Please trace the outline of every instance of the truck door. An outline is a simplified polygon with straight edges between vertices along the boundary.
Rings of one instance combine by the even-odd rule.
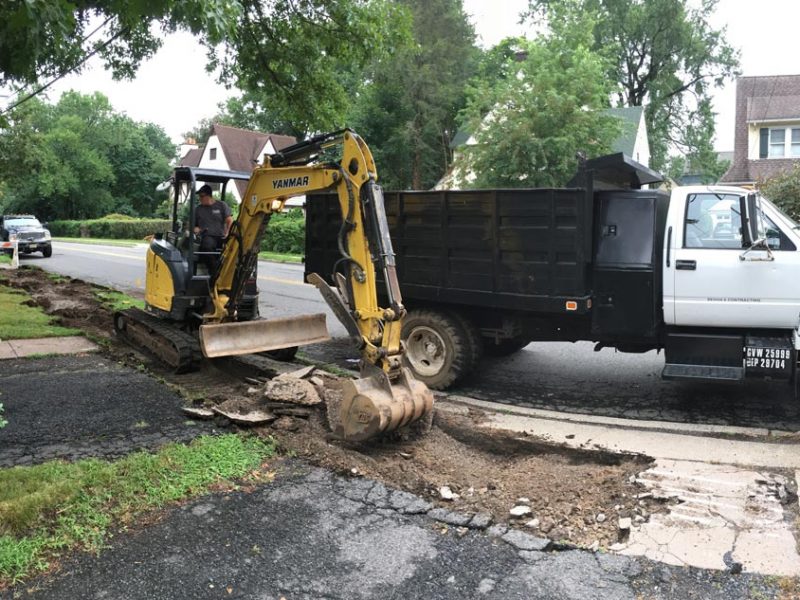
[[[674,324],[684,326],[774,328],[796,328],[800,311],[800,254],[797,250],[794,232],[784,232],[765,211],[760,199],[754,194],[720,193],[687,193],[683,222],[674,244],[672,260],[665,274],[674,276]]]

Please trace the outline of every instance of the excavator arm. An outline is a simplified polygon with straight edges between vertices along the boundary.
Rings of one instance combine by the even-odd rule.
[[[402,365],[401,323],[405,312],[396,273],[395,262],[383,200],[373,157],[366,143],[350,129],[317,136],[271,156],[252,174],[236,220],[223,250],[220,266],[212,282],[211,296],[212,308],[205,315],[200,330],[201,346],[206,357],[249,353],[327,340],[323,315],[242,323],[235,323],[238,299],[257,262],[261,241],[271,214],[282,211],[288,198],[325,190],[336,190],[343,220],[339,238],[340,259],[335,272],[336,289],[331,288],[320,275],[309,275],[309,281],[317,287],[361,351],[361,379],[346,382],[338,420],[338,431],[344,439],[362,440],[397,428],[420,418],[432,410],[433,398],[429,390]],[[388,306],[379,306],[376,270],[382,274]],[[335,147],[341,148],[338,162],[325,162],[319,159]]]

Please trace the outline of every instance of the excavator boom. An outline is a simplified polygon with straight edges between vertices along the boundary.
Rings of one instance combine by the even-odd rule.
[[[336,190],[344,222],[339,237],[340,259],[333,275],[337,283],[336,289],[330,287],[321,276],[312,276],[308,280],[318,288],[361,352],[361,378],[346,384],[335,430],[343,439],[361,441],[406,425],[430,413],[433,407],[432,393],[402,365],[401,320],[405,313],[395,267],[395,262],[381,190],[372,154],[364,141],[349,129],[314,137],[268,157],[264,164],[253,171],[211,287],[212,309],[204,316],[200,331],[201,349],[207,357],[252,353],[328,340],[323,314],[262,321],[236,322],[237,305],[244,285],[255,267],[262,238],[271,214],[282,211],[287,198],[324,190]],[[376,269],[382,273],[388,307],[379,306]],[[321,161],[320,156],[335,146],[340,149],[340,159],[335,163]]]

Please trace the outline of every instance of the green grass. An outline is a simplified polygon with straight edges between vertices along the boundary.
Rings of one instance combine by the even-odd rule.
[[[11,264],[13,260],[12,256],[4,252],[0,252],[0,264]]]
[[[82,334],[79,330],[60,326],[52,323],[56,318],[45,314],[40,308],[23,304],[31,299],[27,294],[4,286],[0,286],[0,339],[22,339],[77,335]]]
[[[259,258],[275,262],[292,263],[303,263],[303,256],[298,254],[287,254],[265,251],[259,252]]]
[[[264,461],[275,454],[275,445],[256,438],[228,434],[214,437],[201,436],[188,445],[175,444],[164,447],[157,453],[137,452],[115,462],[90,459],[72,463],[55,461],[29,467],[17,467],[0,470],[0,588],[13,584],[28,576],[45,570],[67,551],[75,549],[99,552],[113,528],[125,528],[144,512],[162,507],[179,500],[208,493],[211,488],[234,489],[234,480],[248,478],[255,482],[263,472],[259,470]]]
[[[112,239],[90,238],[78,238],[54,237],[52,241],[57,241],[75,243],[94,245],[106,245],[124,247],[132,247],[138,244],[144,244],[148,242],[146,240],[124,239]]]
[[[114,290],[102,289],[94,292],[96,298],[105,306],[110,310],[114,311],[123,310],[130,308],[137,308],[144,309],[145,305],[144,301],[133,297],[121,292]]]

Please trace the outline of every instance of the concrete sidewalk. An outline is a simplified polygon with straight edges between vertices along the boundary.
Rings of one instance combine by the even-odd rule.
[[[0,360],[7,359],[22,358],[41,354],[57,355],[74,354],[97,351],[98,346],[82,336],[68,336],[66,337],[53,337],[33,339],[24,339],[4,341],[0,340]]]

